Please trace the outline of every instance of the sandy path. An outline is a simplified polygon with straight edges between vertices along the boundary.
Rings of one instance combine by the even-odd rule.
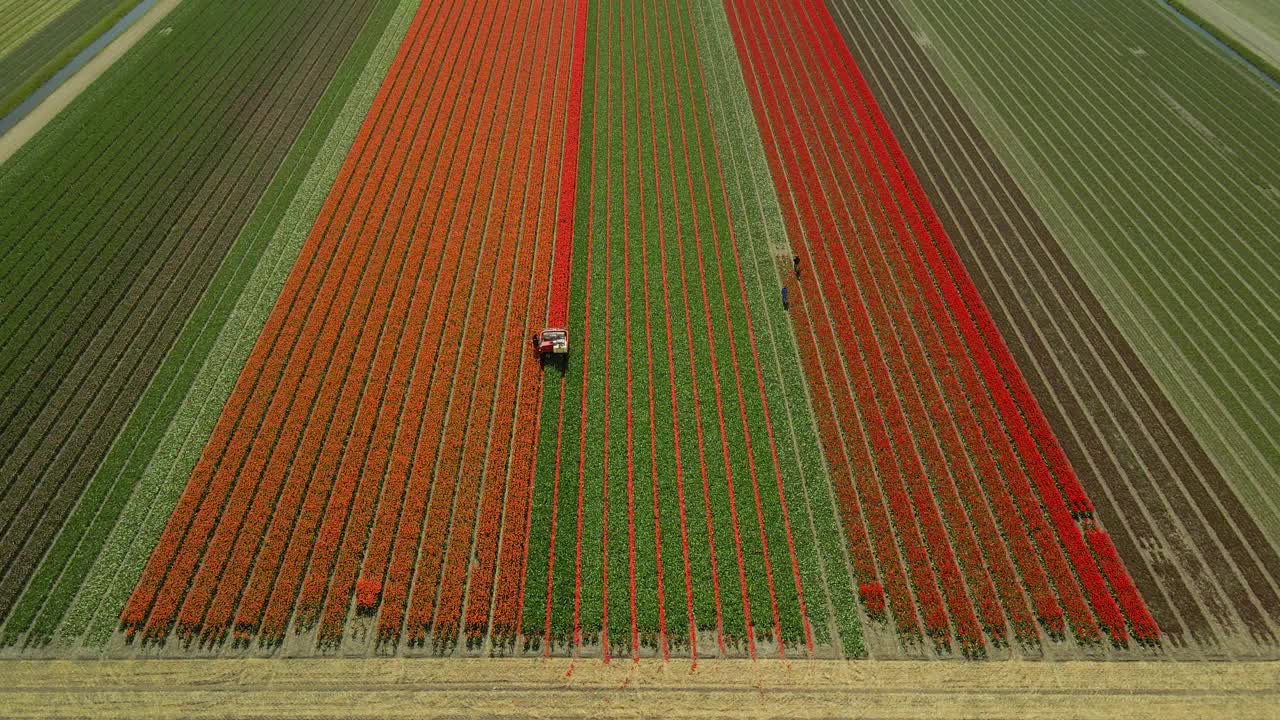
[[[316,660],[58,661],[11,661],[0,663],[0,706],[10,717],[92,716],[96,718],[275,716],[304,714],[310,717],[422,717],[462,713],[485,716],[560,717],[658,713],[670,717],[701,715],[743,717],[777,716],[946,717],[968,716],[1051,717],[1275,717],[1280,710],[1280,665],[1264,663],[1072,663],[810,662],[802,663],[730,661],[703,662],[693,674],[686,662],[642,664],[528,660]]]
[[[142,37],[159,23],[182,0],[160,0],[153,7],[87,63],[7,132],[0,136],[0,164],[4,163],[24,144],[41,130],[51,120],[77,97],[132,47]]]

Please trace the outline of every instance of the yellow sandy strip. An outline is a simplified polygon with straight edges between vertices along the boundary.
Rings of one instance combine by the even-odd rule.
[[[0,165],[4,162],[88,87],[121,57],[143,36],[160,22],[182,0],[160,0],[154,6],[90,60],[31,111],[0,137]]]
[[[171,717],[308,717],[321,718],[474,716],[557,717],[660,716],[765,717],[1040,717],[1280,718],[1280,663],[1208,663],[858,662],[704,661],[694,673],[686,662],[605,665],[597,661],[360,659],[191,660],[0,661],[0,715],[37,718],[83,716],[97,719]]]

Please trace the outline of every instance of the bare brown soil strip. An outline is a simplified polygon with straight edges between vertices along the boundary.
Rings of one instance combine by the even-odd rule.
[[[1272,585],[1280,562],[1230,488],[1083,281],[1030,204],[888,2],[855,3],[833,0],[832,9],[894,129],[920,173],[926,192],[938,203],[941,217],[1070,458],[1132,574],[1174,647],[1194,645],[1193,651],[1219,656],[1276,654],[1269,616],[1277,618],[1280,606]]]
[[[59,661],[11,661],[0,664],[0,706],[6,716],[28,718],[91,716],[96,718],[209,717],[433,717],[437,716],[600,717],[642,714],[658,716],[789,717],[1097,717],[1273,717],[1280,708],[1280,666],[1273,663],[1189,664],[1155,663],[1022,663],[852,662],[712,661],[693,667],[688,663],[575,662],[567,660],[317,660]]]

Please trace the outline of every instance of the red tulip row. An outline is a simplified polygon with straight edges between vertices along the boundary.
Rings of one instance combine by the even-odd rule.
[[[915,175],[889,130],[866,84],[850,56],[843,66],[872,114],[872,119],[887,146],[893,162],[903,175],[916,204],[924,211],[931,235],[944,254],[947,269],[959,284],[967,307],[978,320],[988,347],[994,350],[1001,372],[988,374],[990,379],[1001,378],[1011,386],[1020,414],[1008,413],[1008,395],[1001,396],[1006,422],[1012,426],[1023,417],[1030,424],[1036,443],[1021,442],[1029,450],[1037,446],[1046,454],[1059,485],[1055,487],[1040,457],[1034,454],[1030,463],[1043,501],[1093,606],[1115,641],[1123,642],[1125,638],[1123,623],[1117,620],[1120,615],[1081,539],[1079,527],[1071,520],[1070,511],[1082,516],[1092,512],[1092,507],[1011,356],[945,234]],[[1116,583],[1133,583],[1120,564]],[[829,15],[824,13],[828,34],[836,35]],[[1146,621],[1131,616],[1129,621],[1137,623]],[[1135,605],[1135,611],[1145,615],[1145,606],[1139,611]]]
[[[381,582],[372,580],[359,580],[355,587],[356,604],[357,612],[364,614],[370,614],[374,612],[380,599],[381,591]]]
[[[555,232],[556,251],[553,260],[548,319],[550,326],[565,327],[568,321],[568,306],[570,290],[570,273],[578,180],[578,152],[580,140],[588,3],[584,0],[578,0],[575,14],[572,62],[568,76],[570,82],[563,150],[561,165],[558,211]]]
[[[626,586],[628,628],[610,626],[609,596],[610,566],[609,549],[613,538],[608,531],[608,470],[605,474],[603,521],[603,561],[604,583],[602,616],[605,620],[602,647],[603,658],[608,659],[612,648],[630,649],[632,655],[638,658],[639,642],[636,590],[635,495],[634,395],[632,352],[631,232],[628,208],[629,194],[627,188],[627,126],[625,111],[620,114],[620,153],[622,186],[621,190],[622,246],[618,262],[622,265],[623,285],[621,290],[622,306],[623,356],[619,372],[625,373],[625,397],[614,400],[625,404],[626,427],[618,430],[625,435],[626,459],[625,487],[627,530],[627,577],[614,579],[615,584]],[[626,70],[624,61],[621,73],[623,91],[620,103],[625,106]],[[610,311],[606,309],[606,326],[609,332],[617,332],[618,322],[608,320]],[[605,398],[614,382],[606,368]],[[615,296],[606,291],[609,308],[613,308]],[[617,272],[614,264],[610,262],[610,278]],[[606,340],[606,348],[613,347],[613,343]],[[606,412],[606,433],[610,414]],[[621,617],[621,611],[614,610],[614,616]],[[623,24],[620,16],[619,29],[621,35]],[[615,407],[606,399],[606,408]],[[610,356],[606,349],[606,367]],[[610,466],[606,458],[604,467]]]
[[[868,613],[875,617],[882,617],[885,610],[885,595],[883,585],[877,582],[864,582],[859,584],[859,596],[866,606]]]
[[[952,458],[951,477],[954,483],[940,483],[938,488],[952,533],[960,536],[957,549],[965,563],[970,592],[974,594],[987,629],[997,641],[1003,637],[1005,623],[1000,600],[1009,614],[1020,639],[1034,641],[1035,632],[1020,584],[977,478],[965,459],[967,451],[973,455],[984,477],[998,477],[990,453],[948,357],[964,377],[970,393],[979,398],[983,392],[942,303],[912,244],[899,242],[890,236],[866,254],[883,262],[877,264],[881,287],[893,287],[886,275],[886,262],[897,267],[889,270],[905,276],[907,263],[915,271],[916,283],[905,277],[900,290],[928,353],[926,360],[916,344],[911,375],[922,380],[936,374],[937,384],[924,380],[919,384],[927,402],[930,418],[923,432],[937,431],[947,458]],[[853,117],[849,103],[833,102],[828,112],[841,117],[842,127],[835,134],[845,158],[861,159],[851,168],[858,187],[874,187],[881,204],[870,203],[870,219],[877,228],[892,228],[900,239],[910,235],[895,197],[908,196],[897,175],[890,176],[891,191],[878,169],[870,180],[865,168],[876,168],[877,159],[869,148],[859,120]],[[826,51],[826,56],[811,58],[808,66],[821,70],[831,88],[841,87],[830,59],[833,39],[820,33],[807,16],[797,19],[799,32],[819,41],[812,46]],[[937,445],[925,445],[936,468],[942,459]],[[907,205],[912,232],[921,233],[912,205]],[[856,236],[870,238],[870,229],[862,227]],[[836,93],[819,91],[818,97],[832,98]],[[900,312],[895,320],[899,327],[906,326]],[[984,554],[992,575],[982,568]],[[1039,565],[1032,554],[1027,564]],[[948,414],[955,413],[956,425]]]
[[[954,253],[827,13],[818,2],[786,7],[742,1],[727,3],[754,108],[765,133],[767,159],[780,188],[785,220],[793,238],[822,237],[827,242],[796,247],[814,269],[815,280],[801,279],[805,315],[826,306],[841,346],[836,346],[824,323],[802,318],[801,348],[806,370],[819,392],[815,408],[854,555],[867,554],[859,521],[848,516],[862,510],[872,538],[897,536],[925,611],[926,630],[948,633],[938,597],[926,578],[937,571],[963,645],[981,645],[964,594],[971,594],[992,637],[1003,638],[1006,612],[1023,641],[1036,638],[1022,589],[1025,585],[1038,615],[1052,633],[1063,631],[1060,594],[1079,636],[1090,640],[1098,634],[1089,603],[1117,642],[1125,640],[1124,621],[1071,516],[1092,510],[1021,378],[1003,346],[956,260],[940,261],[938,252]],[[816,367],[813,343],[853,352],[846,362],[863,423],[850,407],[834,422],[826,393],[840,406],[840,366]],[[869,460],[857,461],[865,429],[895,523],[880,514]],[[842,481],[850,455],[862,477],[860,505]],[[890,608],[914,604],[906,588],[887,579]],[[876,541],[881,568],[894,569],[898,549]],[[821,198],[841,198],[854,206],[869,199],[863,212],[836,211]],[[866,604],[874,576],[864,562],[856,569]],[[879,407],[888,410],[890,435],[886,435]],[[827,150],[809,158],[805,147]],[[1111,584],[1122,597],[1122,579]],[[903,476],[892,460],[896,448]],[[1024,457],[1019,462],[1007,435]],[[862,259],[850,266],[845,254]]]
[[[1158,642],[1160,634],[1159,628],[1123,564],[1109,536],[1105,531],[1095,528],[1085,531],[1088,543],[1098,560],[1107,579],[1118,598],[1133,629],[1133,633],[1141,642],[1152,643]]]
[[[841,341],[835,357],[846,354],[846,370],[852,378],[858,410],[842,413],[846,418],[862,418],[864,427],[848,424],[845,429],[867,434],[876,470],[871,470],[871,458],[861,459],[862,470],[854,472],[863,490],[864,507],[882,491],[894,522],[882,517],[869,517],[873,537],[892,538],[896,531],[912,581],[921,602],[926,633],[943,642],[949,635],[949,624],[928,548],[914,517],[912,487],[916,498],[924,499],[920,491],[923,479],[911,464],[899,469],[895,448],[903,449],[909,435],[897,403],[887,406],[894,424],[890,425],[881,414],[884,389],[888,380],[874,330],[857,294],[848,294],[837,284],[836,277],[853,277],[843,251],[838,244],[832,208],[824,202],[824,185],[805,145],[805,136],[795,111],[789,93],[777,63],[766,60],[764,54],[773,50],[761,36],[764,27],[743,3],[731,3],[731,16],[744,64],[755,69],[746,73],[764,90],[757,112],[761,123],[778,129],[777,143],[782,150],[784,175],[774,181],[794,184],[793,196],[804,221],[804,237],[814,240],[798,246],[810,259],[811,272],[802,274],[802,284],[814,288],[815,306],[820,307],[824,297],[833,315],[832,325]],[[889,585],[890,603],[897,609],[912,604],[906,586]],[[948,547],[939,566],[949,571],[953,566]],[[957,575],[944,575],[944,588],[952,589]],[[896,562],[896,557],[882,552],[880,565]],[[920,507],[922,515],[937,512],[931,502]],[[876,488],[878,477],[883,487]]]

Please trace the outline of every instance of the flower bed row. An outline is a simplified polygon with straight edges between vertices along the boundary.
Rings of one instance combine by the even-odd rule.
[[[499,364],[504,352],[511,354],[529,354],[520,334],[506,334],[517,276],[527,276],[532,240],[519,233],[522,194],[510,187],[517,174],[522,153],[532,145],[531,124],[542,111],[529,92],[529,80],[535,65],[531,57],[536,45],[549,35],[549,22],[539,22],[536,37],[524,39],[522,57],[506,64],[506,69],[520,70],[505,101],[513,109],[503,133],[504,155],[513,163],[495,179],[490,173],[481,178],[480,187],[493,187],[488,218],[482,218],[482,207],[473,212],[476,234],[487,224],[498,243],[495,263],[483,262],[475,293],[491,286],[483,318],[476,311],[477,294],[468,313],[481,324],[468,330],[484,334],[474,340],[481,348],[478,366],[462,368],[464,389],[471,384],[464,381],[468,373],[475,372],[472,417],[466,422],[466,439],[460,466],[459,495],[449,536],[449,544],[432,634],[437,643],[446,644],[458,636],[477,516],[488,434],[498,396]],[[496,518],[483,517],[481,523],[495,525]],[[497,160],[484,162],[484,168],[497,167]],[[499,212],[493,204],[502,204]],[[500,144],[493,141],[491,150]]]
[[[556,248],[553,258],[548,317],[549,325],[564,327],[568,321],[568,306],[571,280],[570,275],[578,183],[578,162],[582,111],[588,3],[584,0],[578,0],[573,26],[572,60],[568,75],[569,91],[563,148],[560,166],[557,221],[554,235]]]
[[[504,242],[497,263],[482,258],[478,241],[465,246],[441,232],[410,240],[424,208],[468,209],[477,196],[499,196],[512,212],[523,212],[507,191],[497,193],[495,162],[471,161],[469,178],[429,169],[441,157],[443,169],[460,159],[458,139],[486,138],[497,104],[516,91],[511,82],[487,85],[485,97],[449,111],[467,114],[428,124],[411,120],[440,110],[440,98],[458,96],[462,82],[475,82],[483,61],[504,44],[513,50],[515,29],[529,23],[510,5],[504,23],[495,23],[496,6],[441,6],[420,14],[332,193],[235,394],[122,619],[131,633],[143,628],[149,637],[164,637],[177,612],[181,634],[219,641],[234,610],[237,634],[258,633],[266,642],[281,638],[292,616],[300,629],[319,621],[321,642],[338,639],[355,591],[358,612],[371,612],[383,604],[378,628],[384,637],[397,636],[421,542],[424,571],[410,607],[410,634],[419,638],[436,613],[418,602],[429,585],[434,600],[443,544],[432,540],[454,518],[441,601],[443,626],[458,627],[476,507],[500,502],[501,492],[479,494],[489,429],[471,428],[465,448],[460,430],[495,414],[502,331],[514,328],[519,350],[502,366],[514,375],[527,355],[523,340],[532,250]],[[490,308],[488,286],[497,267],[504,276],[492,302],[505,314],[507,292],[515,293],[509,321],[486,323],[492,311],[477,314],[463,339],[457,319],[470,316],[468,277],[479,272],[480,296]],[[431,477],[438,466],[450,481],[461,471],[463,504],[455,513],[450,492],[430,494]],[[455,392],[445,364],[477,374],[475,414],[467,406],[473,384]],[[427,56],[460,63],[457,73],[411,72]],[[465,236],[477,239],[488,218],[482,210],[457,217],[470,223]],[[522,283],[506,278],[519,250],[525,258]],[[516,144],[528,146],[535,117],[524,117]],[[446,335],[465,345],[458,354],[440,344]],[[531,163],[527,146],[507,156]],[[497,532],[476,534],[487,541],[496,554]],[[424,513],[439,521],[422,537]],[[550,45],[545,32],[537,34],[538,48]],[[511,395],[502,402],[515,414],[517,402]],[[452,394],[448,428],[440,425]],[[458,24],[485,32],[450,32]],[[549,3],[540,19],[544,28],[553,9]],[[504,443],[514,438],[508,417]],[[480,143],[491,157],[498,145]]]
[[[1003,639],[1006,612],[1020,640],[1036,639],[1021,587],[1026,587],[1038,616],[1052,634],[1063,632],[1061,600],[1080,638],[1098,638],[1094,612],[1115,642],[1126,640],[1124,619],[1112,593],[1121,598],[1144,639],[1155,636],[1125,572],[1109,562],[1104,541],[1087,549],[1074,517],[1087,517],[1092,509],[1022,380],[956,260],[930,208],[823,6],[813,2],[788,10],[741,1],[727,4],[754,108],[765,133],[766,155],[780,191],[786,226],[814,278],[802,277],[802,356],[818,392],[816,410],[823,433],[864,602],[873,615],[884,611],[884,593],[903,630],[918,598],[930,634],[949,635],[948,620],[930,579],[936,571],[962,644],[970,649],[982,644],[966,596],[972,597],[992,639]],[[849,374],[857,407],[832,414],[826,396],[840,407],[843,371]],[[898,560],[897,539],[918,597],[891,577]],[[813,343],[845,353],[844,368],[817,357]],[[841,481],[851,458],[860,503]],[[853,213],[827,205],[823,197],[868,205]],[[870,543],[887,582],[881,586],[866,559]],[[875,481],[879,477],[894,521],[883,515]],[[859,458],[865,437],[873,456]],[[806,147],[826,149],[810,160]],[[830,313],[830,323],[809,321]],[[862,539],[862,518],[870,532]]]
[[[270,643],[282,638],[285,623],[292,608],[293,588],[288,589],[288,602],[284,601],[285,590],[277,587],[277,577],[282,566],[292,573],[300,573],[298,551],[289,549],[294,548],[293,538],[311,531],[295,524],[299,519],[318,518],[323,509],[322,485],[314,481],[314,473],[290,473],[289,482],[258,553],[258,559],[236,610],[234,626],[238,634],[245,635],[262,629],[264,615],[270,606],[272,619],[263,638]],[[379,115],[385,112],[390,118],[399,115],[400,104],[412,95],[417,82],[408,70],[424,54],[429,54],[440,40],[441,34],[428,35],[424,28],[436,25],[419,15],[411,35],[412,40],[404,44],[388,84],[395,88],[393,96],[380,96],[375,106]],[[304,438],[303,445],[312,454],[323,444],[320,427],[308,427],[309,438]],[[390,152],[385,140],[389,128],[383,126],[378,128],[376,151],[384,155]],[[360,181],[352,184],[354,189],[375,186],[368,180],[373,176],[367,171],[356,174]],[[344,227],[346,222],[338,222],[337,227]],[[280,512],[291,507],[293,512]]]
[[[492,596],[495,584],[510,575],[522,574],[518,561],[524,551],[499,554],[499,540],[506,533],[516,533],[516,519],[523,523],[530,446],[536,444],[537,420],[525,421],[520,414],[533,405],[525,397],[537,398],[541,389],[539,376],[529,383],[528,369],[538,367],[534,356],[510,345],[503,356],[493,418],[492,438],[484,461],[485,473],[476,539],[476,568],[472,571],[465,615],[465,634],[469,640],[478,639],[490,626],[490,610],[495,604],[493,634],[504,642],[515,634],[510,621],[499,626],[500,609],[506,598]],[[549,148],[525,141],[518,146],[515,167],[524,169],[525,185],[517,195],[519,202],[507,210],[513,234],[533,236],[524,244],[515,274],[505,335],[509,343],[525,334],[545,313],[545,303],[547,279],[554,238],[554,218],[548,208],[555,208],[555,184],[545,182],[531,186],[535,178],[545,178],[551,156]],[[550,130],[563,122],[568,72],[560,65],[567,53],[555,51],[572,43],[551,41],[567,35],[575,8],[567,4],[560,8],[560,21],[553,21],[556,4],[548,1],[545,5],[533,54],[537,67],[543,68],[537,78],[537,92],[522,118],[521,135],[529,139],[554,135]],[[529,217],[522,213],[526,207],[542,207],[541,213]],[[508,591],[514,595],[519,592],[518,585]],[[552,201],[538,204],[545,197]]]
[[[966,461],[966,439],[985,477],[997,477],[985,442],[973,419],[970,406],[946,358],[951,357],[963,373],[968,370],[967,355],[957,339],[931,283],[920,285],[909,280],[900,283],[900,291],[913,319],[917,334],[923,338],[928,360],[916,347],[911,374],[917,378],[930,378],[930,371],[936,374],[938,384],[926,380],[919,384],[926,399],[932,428],[937,430],[951,464],[952,483],[941,484],[940,492],[952,532],[962,535],[957,548],[965,562],[970,591],[975,595],[987,630],[997,642],[1003,638],[1005,625],[1002,609],[995,596],[997,589],[1019,637],[1029,643],[1036,639],[1024,598],[977,478]],[[909,235],[897,205],[878,168],[848,104],[836,102],[829,112],[841,116],[844,130],[836,132],[844,157],[857,159],[852,169],[859,187],[875,187],[881,203],[870,203],[871,221],[879,228],[891,227],[900,239]],[[909,243],[901,243],[890,237],[869,253],[897,266],[888,272],[906,273],[901,251],[906,250],[913,269],[919,270],[919,260]],[[839,80],[832,75],[832,63],[813,61],[811,67],[821,68],[829,85],[839,89]],[[800,30],[818,38],[823,37],[808,24]],[[885,264],[880,265],[881,286],[891,286],[885,278]],[[947,415],[955,412],[963,439]],[[976,538],[965,517],[966,511],[977,529]],[[874,169],[875,180],[868,180],[866,168]],[[983,567],[984,557],[992,571],[990,577]],[[939,452],[933,449],[934,465],[938,464]],[[892,191],[904,196],[900,183]],[[939,342],[939,328],[945,341]],[[919,302],[922,291],[926,302]],[[903,320],[895,320],[901,328]]]
[[[317,621],[360,478],[360,469],[368,443],[367,438],[359,438],[343,452],[344,442],[350,440],[352,413],[339,404],[339,413],[332,418],[316,473],[317,479],[336,478],[327,484],[314,482],[327,497],[317,497],[317,504],[324,507],[322,525],[300,524],[296,529],[264,620],[262,634],[270,639],[283,634],[291,611],[296,607],[295,625],[306,629]],[[459,133],[444,130],[438,122],[425,138],[411,125],[392,136],[396,147],[407,141],[411,144],[410,158],[449,158],[459,140]],[[441,108],[441,100],[461,81],[454,77],[444,84],[420,77],[407,118],[414,118]],[[400,194],[418,186],[417,177],[421,177],[421,165],[415,161],[413,175],[407,178],[397,175],[389,184],[385,179],[378,193],[387,193],[388,186],[399,191],[382,208],[399,208],[404,205]],[[477,111],[473,109],[459,123],[462,138],[472,138]],[[472,45],[470,65],[477,65],[481,51]],[[456,252],[456,245],[445,237],[444,245],[447,253]],[[444,197],[428,193],[425,207],[432,207],[432,199]],[[447,257],[442,267],[450,268],[456,265]],[[363,353],[366,357],[372,354],[373,346],[366,346]],[[372,512],[366,501],[362,506],[362,513]],[[387,234],[379,227],[372,230],[380,236]],[[465,41],[458,52],[469,52]],[[487,39],[491,45],[497,42],[491,33]]]
[[[872,325],[880,330],[879,351],[889,360],[886,367],[868,341],[863,354],[869,358],[881,399],[901,397],[902,407],[889,404],[899,455],[910,469],[911,496],[944,587],[961,642],[968,649],[979,652],[983,643],[966,597],[965,580],[982,610],[984,622],[997,638],[1003,637],[1004,622],[970,526],[934,432],[938,409],[947,411],[933,384],[920,381],[930,377],[930,369],[900,302],[881,296],[892,291],[895,281],[882,253],[896,243],[880,206],[868,201],[873,228],[864,214],[832,208],[837,230],[844,238],[858,238],[861,242],[848,241],[854,249],[836,242],[830,249],[841,284],[847,288],[860,287],[868,305],[854,317],[869,313],[873,325],[863,322],[859,335],[866,338]],[[837,143],[828,125],[808,122],[807,145],[842,151],[847,161],[850,149]],[[849,169],[829,171],[823,165],[826,186],[844,197],[846,203],[858,203],[858,191],[848,184]],[[882,185],[868,180],[862,165],[855,163],[852,174],[859,188],[875,189],[883,206],[890,201]],[[802,87],[800,94],[810,108],[820,107],[818,98],[803,79],[794,78],[793,83]],[[762,27],[787,27],[782,18],[759,18]],[[950,529],[950,539],[935,504],[935,497]],[[845,256],[853,253],[855,281]],[[913,451],[906,428],[914,435],[918,450]],[[771,33],[774,46],[787,43]],[[932,405],[927,415],[920,395]],[[904,304],[920,308],[909,296]],[[934,480],[932,491],[926,477]],[[960,561],[958,569],[953,551]]]
[[[837,385],[845,372],[853,379],[853,390],[837,394],[837,402],[843,404],[841,429],[855,458],[855,476],[868,518],[872,539],[877,542],[878,561],[882,567],[896,565],[898,552],[894,538],[903,543],[903,554],[923,610],[925,631],[936,638],[946,637],[948,622],[924,542],[918,529],[880,409],[859,340],[855,336],[843,292],[833,283],[836,275],[825,239],[835,236],[834,220],[825,204],[815,202],[814,190],[821,188],[811,161],[795,145],[804,141],[789,100],[779,99],[780,78],[771,68],[750,21],[744,18],[745,5],[732,4],[729,9],[738,47],[760,124],[777,129],[778,135],[765,142],[781,159],[773,168],[778,185],[792,184],[801,235],[792,236],[807,272],[801,274],[801,284],[814,309],[828,305],[835,318],[822,331],[834,330],[840,343],[823,352],[829,358],[845,357],[845,371],[836,373]],[[888,587],[891,607],[904,630],[914,625],[914,603],[905,582],[892,582]],[[874,342],[874,335],[867,326],[862,328],[866,340]],[[886,501],[893,518],[879,510]],[[885,480],[882,489],[876,477]],[[857,398],[857,409],[849,401]]]

